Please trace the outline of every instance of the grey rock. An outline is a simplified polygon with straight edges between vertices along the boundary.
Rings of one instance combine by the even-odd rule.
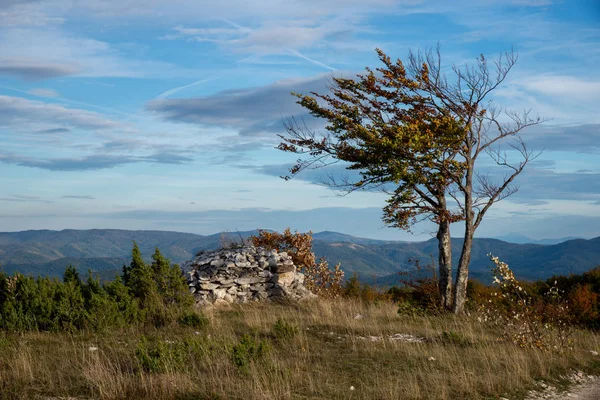
[[[213,290],[219,287],[219,285],[218,284],[210,283],[202,283],[198,286],[203,290]]]
[[[304,275],[298,272],[289,254],[285,252],[279,253],[273,250],[249,246],[242,248],[199,253],[198,256],[184,264],[186,276],[191,293],[195,296],[197,305],[202,306],[236,303],[243,303],[247,301],[262,301],[274,297],[285,297],[296,300],[316,297],[303,286]]]
[[[219,267],[223,265],[225,262],[225,261],[219,258],[212,260],[210,263],[211,266]]]
[[[251,276],[247,277],[241,277],[235,280],[236,283],[242,285],[249,284],[253,284],[263,282],[265,281],[265,278],[261,277],[254,277]]]
[[[275,267],[274,272],[278,274],[293,272],[295,273],[296,269],[296,268],[293,263],[291,265],[281,264],[279,264]]]

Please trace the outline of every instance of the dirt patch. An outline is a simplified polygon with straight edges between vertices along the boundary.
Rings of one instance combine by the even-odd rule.
[[[572,374],[567,378],[574,384],[566,391],[562,391],[551,385],[544,383],[540,383],[540,389],[535,391],[531,391],[526,398],[526,400],[570,400],[574,399],[581,400],[596,400],[600,399],[600,377],[598,376],[587,375],[580,371]]]

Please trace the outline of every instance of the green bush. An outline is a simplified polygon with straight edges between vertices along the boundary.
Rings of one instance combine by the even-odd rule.
[[[180,342],[170,342],[163,340],[158,340],[151,342],[143,335],[136,348],[135,353],[137,359],[144,371],[155,373],[170,373],[183,370],[186,364],[187,354],[185,344]]]
[[[398,311],[397,311],[399,315],[404,315],[412,317],[421,316],[426,314],[426,310],[417,303],[409,299],[405,300],[401,300],[397,302],[398,307]]]
[[[0,330],[13,331],[71,331],[85,329],[100,331],[113,327],[120,327],[137,323],[147,323],[157,327],[168,325],[176,321],[182,316],[193,312],[193,297],[190,293],[184,276],[178,265],[171,265],[156,248],[151,265],[145,265],[138,247],[134,242],[131,265],[123,267],[123,276],[103,285],[90,274],[86,282],[82,282],[75,267],[69,265],[65,270],[62,281],[45,277],[32,278],[17,274],[10,276],[0,273]],[[198,320],[186,319],[187,323],[196,324],[204,324]]]
[[[254,339],[248,334],[242,336],[238,344],[234,345],[231,351],[233,363],[242,370],[247,370],[250,364],[263,357],[268,350],[268,344],[263,341],[258,341]]]
[[[278,339],[283,339],[292,338],[297,335],[299,331],[297,327],[291,324],[284,321],[283,319],[279,318],[275,323],[272,330],[274,336]]]
[[[472,341],[461,334],[457,332],[453,331],[443,331],[441,337],[441,342],[445,344],[462,347],[466,347],[472,345]]]
[[[209,322],[208,318],[202,314],[195,312],[187,312],[179,317],[178,323],[182,326],[184,326],[199,329],[208,326]]]

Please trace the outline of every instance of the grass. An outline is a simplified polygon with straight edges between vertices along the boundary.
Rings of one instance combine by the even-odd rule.
[[[319,301],[301,304],[250,304],[206,311],[207,323],[151,329],[132,328],[101,334],[58,334],[54,333],[0,334],[0,399],[65,398],[136,399],[410,399],[497,399],[502,396],[518,398],[539,379],[558,381],[562,375],[574,368],[597,374],[600,370],[600,358],[591,354],[590,350],[600,351],[600,336],[591,332],[576,331],[574,350],[560,353],[520,348],[512,344],[498,341],[498,333],[468,317],[458,318],[450,315],[413,317],[398,315],[396,305],[385,302],[370,304],[349,300]],[[398,333],[408,334],[427,339],[422,342],[390,341],[387,337]],[[384,338],[372,341],[369,336]]]

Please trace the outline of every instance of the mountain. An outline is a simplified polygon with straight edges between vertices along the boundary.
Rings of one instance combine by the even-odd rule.
[[[530,244],[551,245],[558,244],[564,242],[582,238],[572,236],[560,238],[536,240],[526,236],[514,233],[511,233],[506,235],[495,237],[495,238],[506,242],[520,244]]]
[[[181,263],[190,259],[199,251],[219,248],[226,242],[237,242],[257,232],[222,233],[206,236],[187,233],[160,231],[135,231],[106,229],[53,231],[47,230],[0,233],[0,269],[8,273],[18,272],[35,275],[60,276],[68,264],[75,265],[83,274],[92,269],[102,277],[111,277],[119,273],[123,265],[129,263],[132,242],[136,241],[144,257],[148,262],[156,247],[173,262]],[[317,257],[326,257],[331,266],[340,262],[348,277],[357,272],[362,280],[394,284],[400,279],[398,272],[414,270],[416,259],[424,266],[437,256],[437,241],[433,239],[421,242],[396,242],[361,238],[334,232],[320,232],[314,234],[313,249]],[[600,264],[600,237],[591,240],[577,239],[550,245],[534,244],[516,244],[496,239],[478,238],[474,240],[469,275],[483,281],[491,280],[488,254],[492,253],[509,264],[518,278],[531,280],[544,279],[556,274],[582,273]],[[456,267],[462,244],[462,239],[456,238],[452,240],[453,262]]]
[[[319,241],[331,243],[351,243],[363,245],[379,244],[390,243],[399,243],[396,241],[390,241],[371,239],[357,237],[341,233],[329,231],[324,231],[313,234],[314,241]]]
[[[130,256],[133,241],[136,241],[142,253],[149,260],[156,246],[167,257],[176,262],[180,262],[188,260],[201,250],[218,248],[223,240],[238,241],[238,234],[222,233],[206,236],[187,233],[160,231],[134,231],[110,229],[93,229],[91,230],[73,230],[53,231],[47,230],[0,233],[0,264],[36,264],[45,263],[62,258],[78,259],[105,258],[110,257],[126,258]],[[256,232],[239,232],[245,238]]]

